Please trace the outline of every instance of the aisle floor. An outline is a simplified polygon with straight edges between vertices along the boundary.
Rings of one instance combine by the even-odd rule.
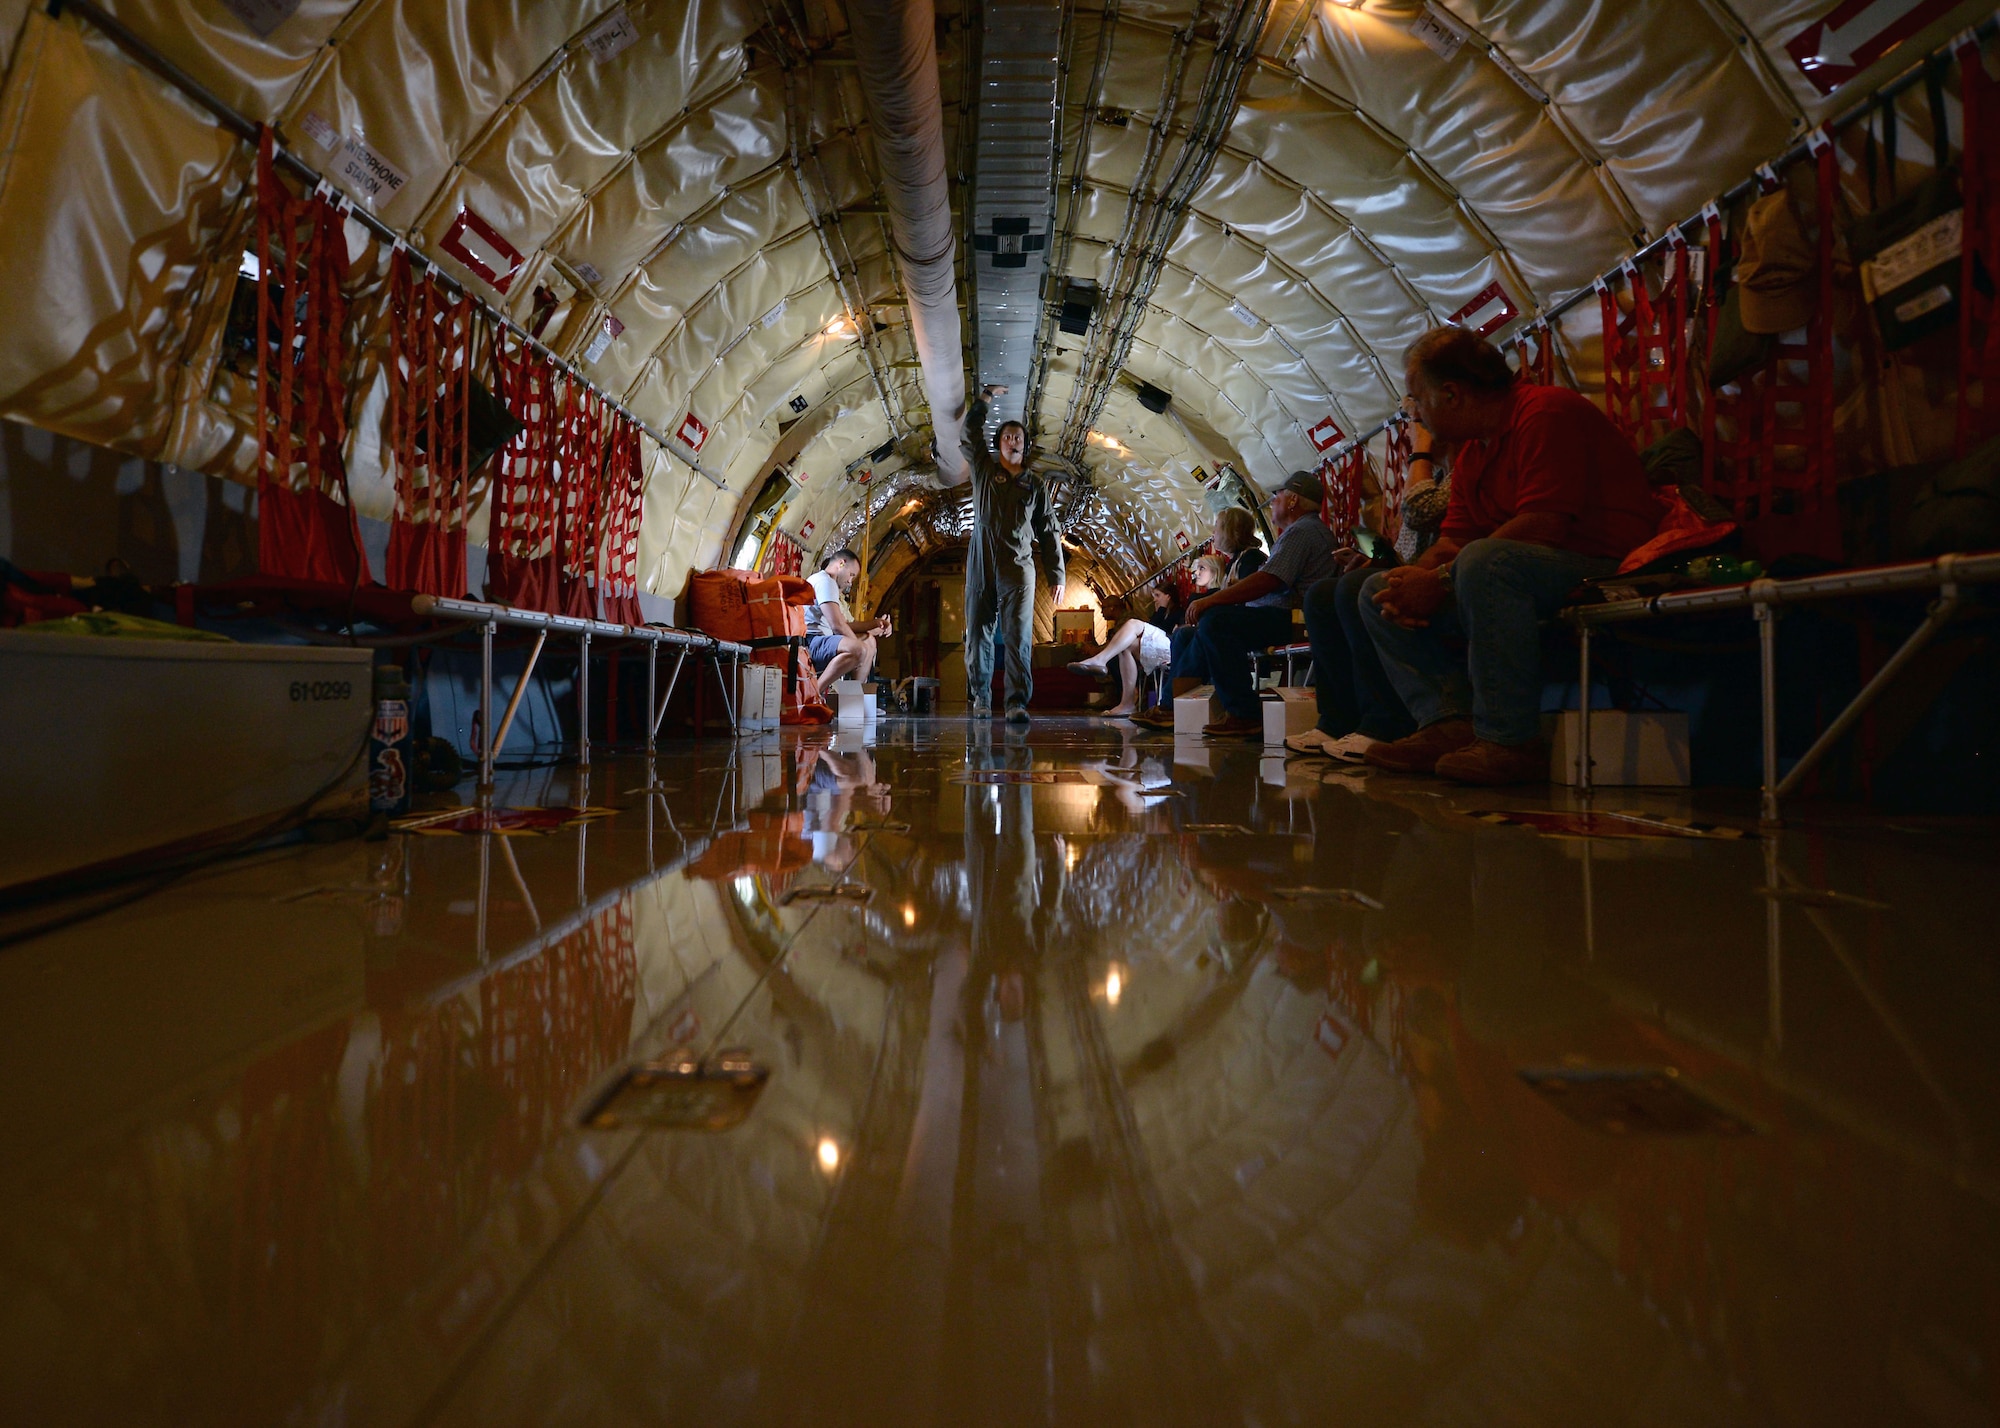
[[[1991,825],[1814,815],[1760,838],[1742,797],[1605,791],[1585,824],[1559,790],[1479,793],[1057,716],[1025,729],[947,718],[663,747],[658,756],[510,774],[502,804],[609,810],[535,835],[412,834],[276,851],[197,873],[145,900],[0,954],[0,1416],[19,1423],[816,1425],[1991,1424],[2000,1418],[2000,1105]],[[769,1081],[731,1129],[581,1129],[578,1117],[621,1066],[681,1049],[710,1061],[739,1048]]]

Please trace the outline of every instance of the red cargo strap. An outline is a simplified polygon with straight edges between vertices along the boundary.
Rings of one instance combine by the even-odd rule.
[[[1322,518],[1337,539],[1346,539],[1359,524],[1363,482],[1367,466],[1366,448],[1357,444],[1348,450],[1321,463],[1318,473],[1323,489]]]
[[[1606,409],[1614,424],[1641,450],[1688,421],[1685,336],[1689,271],[1687,248],[1676,231],[1670,238],[1658,294],[1653,293],[1642,270],[1627,262],[1622,271],[1633,301],[1630,315],[1623,312],[1609,283],[1597,283],[1603,333]]]
[[[343,352],[346,301],[341,289],[346,249],[343,215],[316,192],[296,199],[275,170],[273,137],[268,127],[261,132],[257,169],[258,342],[257,383],[259,569],[265,573],[327,582],[352,583],[359,571],[359,537],[351,507],[345,500],[347,482],[342,449],[347,434]]]
[[[1393,542],[1400,536],[1402,507],[1411,469],[1412,440],[1409,422],[1398,420],[1388,426],[1382,485],[1384,505],[1382,522],[1384,535]]]

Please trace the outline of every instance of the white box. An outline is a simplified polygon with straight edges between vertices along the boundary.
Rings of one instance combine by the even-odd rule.
[[[322,791],[319,813],[365,814],[368,804],[367,764],[358,757],[374,716],[371,650],[69,636],[0,630],[0,730],[8,753],[0,780],[0,887],[49,877],[191,839],[256,827]]]
[[[1282,746],[1286,739],[1316,726],[1318,718],[1317,694],[1313,689],[1297,687],[1282,687],[1264,692],[1262,697],[1263,743],[1267,746]]]
[[[1689,786],[1691,781],[1688,722],[1686,713],[1667,711],[1592,710],[1590,736],[1593,786]],[[1561,713],[1551,743],[1551,781],[1558,785],[1577,786],[1578,710]]]
[[[838,722],[844,723],[861,723],[866,721],[865,705],[868,695],[859,680],[843,679],[833,683],[832,692],[836,701]]]
[[[1225,716],[1212,686],[1205,685],[1174,699],[1174,731],[1176,735],[1200,735],[1206,724],[1217,721]]]

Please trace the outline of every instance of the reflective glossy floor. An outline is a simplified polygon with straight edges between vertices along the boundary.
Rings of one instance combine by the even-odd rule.
[[[0,1420],[25,1424],[1283,1425],[1288,1424],[1994,1424],[2000,1405],[2000,1007],[1993,902],[2000,847],[1991,826],[1814,817],[1760,840],[1742,799],[1601,793],[1596,826],[1541,818],[1564,794],[1478,794],[1074,719],[1018,729],[947,719],[664,749],[658,758],[517,774],[502,802],[616,810],[539,836],[413,836],[287,850],[194,875],[156,896],[0,956]],[[580,1129],[579,1116],[620,1066],[673,1051],[745,1049],[769,1082],[733,1129]]]

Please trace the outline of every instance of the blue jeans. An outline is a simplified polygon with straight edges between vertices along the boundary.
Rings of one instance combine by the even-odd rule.
[[[1523,745],[1540,737],[1540,622],[1561,607],[1565,597],[1580,581],[1615,573],[1618,560],[1572,553],[1537,544],[1487,538],[1468,543],[1450,565],[1455,599],[1438,609],[1425,628],[1409,630],[1392,623],[1373,602],[1385,581],[1377,574],[1362,585],[1359,611],[1389,680],[1418,726],[1471,716],[1476,737],[1503,745]]]
[[[968,578],[965,613],[968,698],[981,706],[990,701],[996,638],[1004,650],[1006,709],[1027,708],[1032,698],[1032,626],[1035,585],[1031,571],[1026,583],[980,579],[976,571]]]
[[[1311,642],[1320,731],[1335,738],[1357,732],[1379,741],[1392,741],[1409,735],[1416,726],[1384,671],[1373,641],[1360,620],[1361,588],[1376,571],[1365,566],[1308,587],[1302,602],[1307,638]]]
[[[1260,719],[1260,699],[1251,679],[1249,656],[1252,651],[1290,642],[1293,625],[1289,608],[1226,605],[1207,610],[1198,621],[1196,639],[1207,665],[1207,674],[1226,715],[1239,719]]]
[[[1170,679],[1187,678],[1206,683],[1209,677],[1202,648],[1196,638],[1196,628],[1192,625],[1185,624],[1170,632],[1171,659],[1170,664]]]

